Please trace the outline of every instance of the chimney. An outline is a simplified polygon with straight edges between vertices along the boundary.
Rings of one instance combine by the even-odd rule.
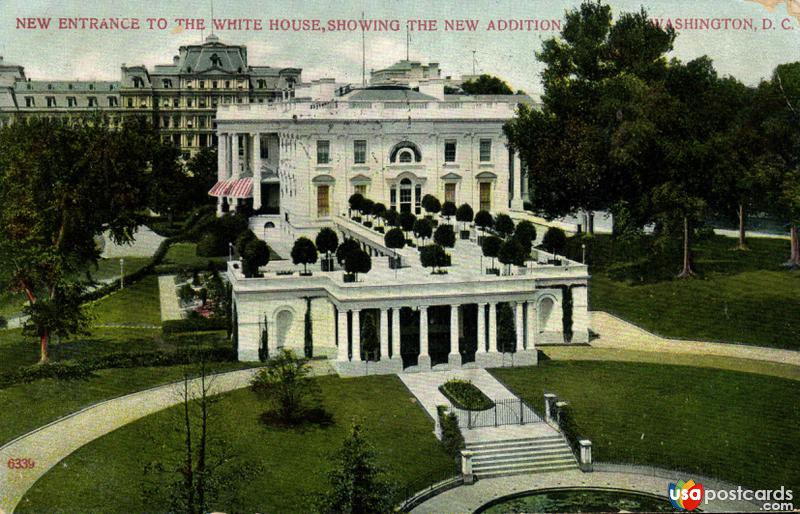
[[[178,55],[175,55],[173,58],[173,64],[177,66],[179,64],[180,58]]]

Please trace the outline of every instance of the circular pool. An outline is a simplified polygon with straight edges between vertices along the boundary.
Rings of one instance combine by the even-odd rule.
[[[534,512],[548,513],[557,512],[674,512],[673,508],[665,493],[665,497],[660,497],[628,491],[601,489],[583,489],[555,489],[521,493],[497,499],[479,508],[475,513],[496,514],[529,513]]]

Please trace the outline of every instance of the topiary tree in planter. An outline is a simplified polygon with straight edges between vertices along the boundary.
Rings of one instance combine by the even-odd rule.
[[[368,273],[371,269],[371,259],[368,253],[360,248],[356,251],[354,251],[345,259],[344,267],[347,274],[345,276],[345,282],[356,282],[358,273]]]
[[[440,212],[442,207],[440,202],[435,196],[428,194],[423,196],[421,202],[421,206],[425,209],[427,218],[432,219],[434,215]]]
[[[494,219],[488,211],[482,210],[476,214],[474,219],[476,226],[480,229],[483,234],[479,239],[479,245],[485,236],[485,232],[490,229],[494,226]]]
[[[270,252],[266,242],[258,239],[254,239],[247,243],[242,254],[242,271],[246,278],[251,278],[257,276],[259,268],[268,264],[270,259]]]
[[[563,254],[566,247],[567,240],[565,232],[561,229],[557,227],[550,227],[545,234],[543,238],[542,245],[548,252],[555,254]]]
[[[361,210],[365,218],[363,222],[364,226],[368,227],[368,228],[372,226],[372,221],[373,209],[375,204],[373,200],[366,198],[364,198],[361,204]]]
[[[487,269],[487,274],[494,274],[499,275],[499,269],[495,268],[494,264],[494,260],[499,254],[500,249],[503,243],[502,239],[496,236],[488,236],[483,239],[481,247],[484,256],[492,259],[492,263],[491,267]]]
[[[344,264],[349,256],[355,252],[361,249],[359,243],[353,239],[345,239],[339,246],[336,251],[336,258],[340,266],[344,266]]]
[[[512,219],[508,215],[504,214],[498,214],[495,220],[494,225],[495,231],[504,239],[511,235],[514,231],[514,223]]]
[[[510,275],[510,269],[511,265],[524,266],[526,254],[521,243],[514,238],[512,238],[504,242],[503,242],[498,253],[498,258],[502,264],[506,265],[506,274]]]
[[[431,222],[426,218],[422,218],[416,220],[413,226],[413,232],[415,237],[424,241],[430,238],[433,232]]]
[[[474,212],[470,205],[465,203],[460,205],[456,211],[456,220],[462,224],[460,234],[461,240],[468,240],[469,238],[470,232],[468,228],[468,224],[472,222],[474,217]]]
[[[303,237],[299,237],[295,242],[291,251],[291,257],[294,264],[302,264],[304,267],[303,275],[311,275],[307,268],[308,264],[316,263],[318,254],[317,249],[314,244],[310,239]]]
[[[333,263],[332,254],[335,252],[339,245],[338,237],[335,231],[327,227],[323,227],[314,240],[318,251],[325,254],[325,257],[322,261],[322,271],[333,271]]]
[[[434,234],[434,242],[439,245],[449,248],[453,248],[455,245],[455,233],[453,229],[452,225],[440,225],[436,230]]]
[[[444,248],[438,244],[423,246],[420,251],[420,259],[423,267],[429,267],[433,268],[432,274],[442,274],[447,272],[440,269],[450,264],[450,260]]]
[[[529,256],[531,246],[536,237],[537,234],[535,226],[530,221],[522,220],[516,226],[514,234],[514,238],[517,239],[525,251],[525,257]]]
[[[355,211],[360,214],[362,207],[364,199],[363,195],[359,193],[354,193],[356,194],[351,195],[348,201],[349,205],[351,211]],[[351,212],[351,217],[356,221],[360,222],[360,216],[353,217]]]
[[[390,209],[385,212],[384,217],[385,222],[387,226],[394,227],[399,227],[399,216],[398,212],[394,209]]]
[[[446,218],[447,222],[450,223],[450,218],[456,215],[457,211],[456,205],[453,202],[447,201],[442,205],[442,212],[441,210],[442,215]]]
[[[395,250],[402,249],[406,243],[406,239],[403,231],[399,228],[392,228],[384,235],[384,240],[387,247]],[[389,265],[390,269],[398,269],[401,265],[400,256],[389,256]]]
[[[412,231],[414,223],[416,220],[416,216],[413,214],[408,212],[404,212],[399,215],[399,221],[400,227],[406,234],[406,241],[409,246],[414,246],[408,235],[408,232]]]
[[[374,203],[376,204],[373,206],[372,213],[375,217],[376,225],[378,220],[381,220],[381,226],[376,226],[375,230],[382,233],[384,232],[384,227],[382,226],[385,221],[385,216],[387,211],[386,206],[382,203]]]
[[[248,243],[252,240],[257,239],[256,234],[251,230],[249,229],[242,232],[237,238],[235,244],[235,248],[237,255],[242,256],[245,248]]]

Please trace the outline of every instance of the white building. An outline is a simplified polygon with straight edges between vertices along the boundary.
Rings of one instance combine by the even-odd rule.
[[[536,364],[536,344],[565,342],[563,320],[565,291],[570,291],[572,342],[585,342],[588,337],[586,266],[563,259],[559,265],[548,264],[544,254],[508,276],[487,275],[474,229],[450,251],[453,263],[446,275],[434,275],[420,265],[417,249],[391,250],[384,245],[383,235],[348,218],[348,197],[357,192],[398,211],[422,214],[421,199],[427,194],[481,211],[521,213],[527,185],[518,158],[509,152],[502,130],[503,123],[513,116],[517,103],[531,99],[517,96],[445,96],[440,83],[431,82],[419,91],[392,87],[353,90],[328,102],[298,102],[220,106],[218,113],[219,181],[210,193],[218,197],[220,214],[234,206],[251,205],[258,215],[250,219],[253,230],[286,259],[293,239],[302,235],[313,239],[321,227],[333,227],[343,237],[355,238],[373,257],[372,270],[355,283],[345,283],[341,271],[315,272],[313,276],[287,275],[296,268],[288,260],[272,262],[264,269],[264,278],[245,278],[234,262],[229,268],[235,303],[235,338],[241,360],[256,360],[265,329],[270,353],[281,347],[304,348],[306,310],[312,319],[314,354],[329,354],[343,373],[388,372],[468,365]],[[511,353],[498,346],[498,315],[500,306],[513,317],[515,339]],[[367,316],[375,320],[379,339],[375,352],[367,355],[361,333]],[[399,253],[407,267],[390,271],[387,256]]]

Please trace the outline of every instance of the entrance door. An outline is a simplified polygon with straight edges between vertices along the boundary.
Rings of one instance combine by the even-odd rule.
[[[317,217],[325,217],[329,216],[329,185],[318,185],[317,188]]]
[[[491,182],[479,182],[479,190],[480,210],[491,211]]]
[[[412,212],[412,185],[410,179],[405,178],[400,183],[400,212]]]

